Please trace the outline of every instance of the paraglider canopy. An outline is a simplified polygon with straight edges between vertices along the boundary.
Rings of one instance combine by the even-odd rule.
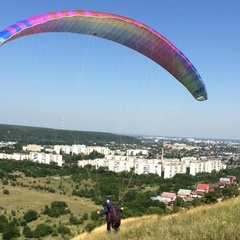
[[[0,46],[10,41],[23,36],[45,32],[69,32],[82,34],[86,34],[103,38],[113,41],[126,46],[142,54],[151,59],[164,68],[186,87],[196,100],[201,101],[207,100],[207,93],[206,88],[199,74],[193,65],[183,53],[168,40],[163,36],[148,26],[132,19],[117,15],[99,12],[75,10],[76,11],[63,11],[47,13],[22,20],[6,28],[0,32]]]

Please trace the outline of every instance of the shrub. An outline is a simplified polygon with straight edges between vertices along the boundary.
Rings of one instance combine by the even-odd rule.
[[[2,182],[3,185],[8,185],[8,180],[7,179],[3,179]]]
[[[6,189],[4,189],[3,192],[3,194],[9,194],[9,191]]]
[[[95,225],[93,223],[89,223],[85,226],[85,230],[90,233],[95,227]]]
[[[3,233],[4,230],[8,224],[8,220],[7,220],[6,216],[2,215],[0,215],[0,233]]]
[[[37,238],[44,237],[52,233],[53,231],[52,227],[48,225],[44,224],[39,224],[33,232],[33,237]]]
[[[20,224],[16,217],[14,217],[9,224],[9,225],[14,226],[19,226]]]
[[[11,214],[14,216],[16,216],[16,211],[15,210],[11,210]]]
[[[88,220],[88,213],[84,213],[83,218],[83,220]]]
[[[24,220],[23,219],[20,223],[21,226],[27,226],[27,222]]]
[[[96,211],[92,211],[94,212],[91,212],[91,216],[90,217],[92,221],[98,221],[99,217],[99,215]]]
[[[157,207],[152,206],[148,208],[148,214],[154,214],[163,215],[164,214],[164,210],[162,208],[158,207]]]
[[[34,210],[27,210],[29,211],[25,213],[23,217],[24,219],[27,223],[35,220],[38,218],[38,213]]]
[[[83,223],[83,220],[76,218],[78,217],[70,216],[69,221],[70,224],[73,225],[78,225]]]
[[[54,217],[56,218],[60,216],[61,215],[67,214],[72,212],[68,209],[65,209],[69,206],[64,202],[58,201],[54,201],[53,203],[52,201],[51,208],[49,208],[46,204],[45,206],[45,210],[44,208],[43,214],[47,214],[50,217]]]
[[[15,182],[11,182],[11,186],[16,186],[16,183]]]
[[[2,237],[3,240],[9,240],[15,238],[20,237],[20,231],[16,226],[12,226],[10,225],[5,229],[4,230]]]
[[[23,235],[27,238],[32,238],[33,236],[33,234],[30,228],[31,227],[25,226],[23,230]]]
[[[63,225],[60,225],[57,229],[59,234],[64,235],[70,235],[71,233],[70,229],[67,227]]]

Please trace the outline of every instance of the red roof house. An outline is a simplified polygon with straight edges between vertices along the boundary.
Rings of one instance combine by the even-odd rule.
[[[209,192],[209,184],[207,184],[200,183],[196,185],[198,186],[197,187],[196,190],[198,191],[207,192],[205,193]]]

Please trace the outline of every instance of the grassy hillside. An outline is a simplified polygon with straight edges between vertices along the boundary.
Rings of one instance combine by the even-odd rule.
[[[240,198],[236,198],[221,202],[214,205],[203,206],[186,211],[183,211],[179,213],[161,217],[156,215],[146,216],[139,218],[133,218],[122,220],[121,230],[117,233],[112,233],[110,234],[106,233],[106,227],[105,225],[95,229],[90,233],[85,233],[75,237],[73,240],[102,240],[109,239],[120,240],[124,239],[139,240],[141,239],[146,240],[159,240],[157,239],[166,240],[180,240],[178,239],[187,240],[235,240],[239,239],[240,226],[239,222],[240,202]]]
[[[23,186],[13,186],[9,183],[8,185],[3,185],[2,181],[0,181],[0,215],[5,215],[10,221],[14,218],[23,220],[23,217],[26,212],[30,210],[35,210],[38,214],[38,219],[27,224],[32,230],[36,229],[37,225],[42,224],[46,224],[55,228],[60,225],[68,227],[73,235],[73,236],[84,231],[85,225],[91,220],[85,220],[82,224],[76,225],[69,224],[69,219],[71,215],[79,219],[83,217],[87,213],[89,219],[91,211],[96,211],[99,207],[95,203],[88,199],[71,196],[70,191],[73,183],[69,181],[56,178],[50,179],[51,183],[47,184],[49,182],[49,178],[31,178],[23,177],[18,179],[18,182]],[[47,204],[50,208],[52,202],[57,201],[66,203],[71,213],[62,215],[58,217],[50,217],[46,214],[43,214],[44,209]],[[45,186],[47,185],[57,190],[55,193],[50,193],[46,191],[34,188],[34,186]],[[53,236],[49,235],[45,238],[41,239],[47,239],[62,240],[63,236],[59,233],[58,236]],[[8,190],[10,194],[3,194],[3,190]],[[17,239],[21,240],[26,239],[23,235]],[[22,232],[24,227],[18,226],[22,234]],[[68,234],[64,239],[72,238]],[[30,187],[22,187],[26,184]],[[60,190],[58,186],[62,186]]]
[[[84,144],[88,145],[93,144],[103,144],[111,142],[114,142],[118,144],[127,143],[132,144],[136,143],[140,143],[140,141],[133,137],[126,136],[109,133],[94,132],[86,131],[82,131],[62,130],[46,128],[32,127],[9,125],[0,124],[0,135],[1,137],[0,141],[20,141],[25,143],[46,144]]]

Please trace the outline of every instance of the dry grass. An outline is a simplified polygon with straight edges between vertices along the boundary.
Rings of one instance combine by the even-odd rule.
[[[98,207],[95,203],[88,199],[76,197],[76,196],[65,195],[57,193],[51,193],[44,191],[38,191],[34,189],[30,189],[26,187],[15,186],[5,185],[3,186],[0,182],[0,213],[8,217],[12,215],[12,211],[15,211],[15,216],[17,219],[22,218],[27,211],[31,209],[37,211],[40,215],[37,221],[33,221],[27,225],[32,229],[36,229],[35,228],[38,224],[45,223],[52,225],[67,224],[69,219],[70,215],[62,215],[57,218],[50,218],[46,215],[41,214],[42,211],[47,204],[50,208],[52,201],[62,201],[66,203],[73,214],[75,216],[79,218],[83,216],[84,213],[91,213],[92,211],[96,211]],[[71,230],[72,234],[76,234],[82,232],[84,229],[84,225],[75,226],[71,226],[67,225]],[[59,240],[63,237],[54,237],[48,236],[47,239]],[[39,179],[35,179],[35,181],[45,183],[46,179]],[[8,190],[11,194],[3,194],[3,188]],[[69,186],[65,183],[66,187],[70,188],[70,184]],[[22,181],[30,181],[25,179]],[[18,239],[25,239],[24,237]]]
[[[59,194],[52,194],[48,192],[41,191],[37,191],[33,189],[29,190],[28,188],[8,186],[3,186],[11,193],[8,195],[0,193],[0,206],[4,207],[8,211],[15,210],[23,213],[30,209],[34,209],[38,212],[43,209],[46,204],[50,206],[53,201],[62,201],[66,202],[71,210],[75,216],[80,216],[86,212],[90,212],[97,209],[96,204],[88,199],[80,198],[72,196],[67,196]]]
[[[134,218],[122,219],[121,226],[121,234],[120,233],[120,232],[116,234],[115,233],[109,234],[106,231],[106,225],[104,225],[94,229],[91,233],[86,233],[86,232],[72,239],[73,240],[79,240],[90,239],[88,240],[97,239],[95,240],[102,239],[115,239],[118,235],[127,234],[129,231],[133,231],[136,228],[141,227],[143,223],[146,223],[150,221],[156,221],[159,217],[156,215],[148,215],[150,216],[146,216],[139,218]]]
[[[240,198],[236,198],[213,205],[199,207],[197,208],[179,213],[161,217],[155,215],[138,218],[127,219],[122,221],[121,231],[117,234],[113,233],[109,234],[106,233],[106,226],[102,226],[96,229],[90,234],[85,233],[74,238],[73,240],[78,240],[82,239],[91,240],[98,240],[111,239],[118,240],[122,239],[127,240],[153,240],[155,239],[168,240],[235,240],[240,239],[239,235],[240,229],[239,219],[240,205]]]

